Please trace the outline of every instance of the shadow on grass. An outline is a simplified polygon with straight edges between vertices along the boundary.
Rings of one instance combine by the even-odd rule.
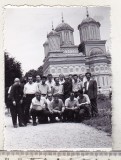
[[[107,98],[103,99],[102,100],[100,99],[97,100],[99,114],[98,117],[92,117],[92,118],[88,120],[84,120],[83,123],[90,126],[97,128],[95,129],[101,130],[108,133],[108,135],[110,135],[111,137],[112,131],[111,117],[112,113],[111,104],[111,100]]]

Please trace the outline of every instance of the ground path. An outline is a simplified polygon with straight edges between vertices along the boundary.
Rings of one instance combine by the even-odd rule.
[[[27,127],[23,127],[13,128],[12,125],[11,121],[11,117],[6,116],[5,119],[5,133],[4,131],[5,137],[5,142],[4,149],[11,150],[21,150],[32,149],[36,150],[41,149],[55,149],[60,148],[58,149],[64,148],[62,149],[83,148],[111,148],[111,137],[107,135],[107,133],[98,130],[80,123],[62,123],[44,124],[40,124],[37,126],[32,126],[32,124],[28,125]]]

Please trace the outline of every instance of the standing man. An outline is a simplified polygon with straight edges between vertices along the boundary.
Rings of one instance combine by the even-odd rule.
[[[60,74],[59,77],[59,84],[62,84],[63,85],[65,81],[64,79],[64,75]]]
[[[73,93],[74,91],[75,98],[79,97],[78,96],[78,90],[81,90],[83,87],[83,83],[78,81],[78,77],[75,73],[75,75],[73,75],[72,88]]]
[[[60,97],[58,96],[60,95],[56,94],[55,93],[53,101],[50,103],[50,111],[52,114],[51,118],[50,116],[50,121],[53,122],[57,121],[55,119],[57,116],[60,120],[61,122],[62,118],[62,114],[65,108],[62,100],[58,98]]]
[[[28,81],[24,86],[24,90],[25,104],[25,112],[24,110],[25,118],[25,125],[27,125],[27,123],[32,123],[30,121],[30,117],[29,113],[31,102],[35,95],[36,89],[36,85],[33,81],[33,77],[32,76],[28,76]]]
[[[70,95],[70,97],[65,100],[65,109],[63,115],[63,120],[65,121],[69,121],[73,122],[74,121],[74,117],[75,111],[76,110],[78,106],[78,102],[77,98],[74,97],[74,92],[71,92]]]
[[[14,128],[17,128],[17,115],[18,117],[19,126],[22,127],[24,126],[23,119],[22,109],[23,97],[23,88],[21,84],[20,85],[20,80],[19,78],[15,78],[14,82],[15,82],[11,88],[10,95],[12,103],[12,105],[10,107],[12,119],[13,124]]]
[[[41,78],[40,75],[36,75],[36,83],[35,81],[36,86],[36,90],[38,90],[38,87],[41,82]]]
[[[72,91],[72,83],[69,79],[69,77],[67,77],[66,76],[65,81],[63,85],[64,95],[64,102],[68,97],[69,99],[70,94]]]
[[[49,91],[47,92],[52,93],[52,89],[55,83],[53,79],[52,74],[48,74],[46,84],[48,85],[49,89]]]
[[[59,98],[63,100],[64,100],[63,91],[63,84],[62,86],[59,82],[59,78],[57,76],[55,79],[55,84],[52,89],[52,93],[53,95],[58,94]]]
[[[44,97],[46,97],[47,93],[48,95],[49,89],[49,88],[47,84],[46,83],[47,77],[45,76],[42,77],[42,81],[43,82],[39,83],[38,87],[38,91],[42,93],[40,94]]]
[[[84,87],[85,93],[86,94],[89,96],[91,103],[91,108],[92,106],[91,113],[92,111],[92,116],[97,116],[98,115],[97,100],[97,82],[95,80],[91,80],[91,73],[89,72],[88,71],[85,75],[87,79],[88,80],[84,83]]]

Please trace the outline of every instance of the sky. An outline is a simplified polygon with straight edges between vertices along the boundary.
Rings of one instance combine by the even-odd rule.
[[[15,57],[16,60],[20,62],[22,67],[23,73],[25,73],[31,69],[36,69],[43,64],[44,56],[44,52],[43,43],[46,41],[47,37],[47,33],[49,33],[52,29],[52,21],[55,29],[62,21],[61,18],[63,12],[64,21],[74,28],[74,39],[75,45],[79,45],[80,43],[80,39],[79,35],[78,26],[82,21],[82,20],[86,18],[86,8],[84,7],[7,7],[5,10],[5,14],[4,35],[4,50],[11,54],[10,55],[10,56]],[[107,40],[106,49],[110,50],[111,44],[110,32],[111,28],[110,19],[110,8],[108,7],[88,7],[89,15],[89,16],[93,18],[101,24],[100,31],[102,40]]]

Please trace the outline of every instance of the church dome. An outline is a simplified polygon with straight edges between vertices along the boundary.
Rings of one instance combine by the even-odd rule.
[[[47,37],[50,36],[59,35],[53,28],[52,30],[48,35],[47,33]]]
[[[64,22],[63,22],[57,26],[55,30],[55,31],[59,32],[57,31],[68,30],[74,31],[74,29],[68,24]]]
[[[96,22],[93,18],[89,17],[87,17],[87,18],[83,20],[81,24],[86,23],[94,22],[95,23]]]
[[[47,39],[43,45],[48,45],[49,44],[48,41]]]
[[[103,50],[102,50],[99,48],[93,48],[90,52],[90,56],[99,55],[100,55],[104,54]]]
[[[94,23],[98,25],[100,28],[100,23],[93,19],[94,18],[88,17],[85,19],[84,19],[78,27],[78,28],[84,24]]]

